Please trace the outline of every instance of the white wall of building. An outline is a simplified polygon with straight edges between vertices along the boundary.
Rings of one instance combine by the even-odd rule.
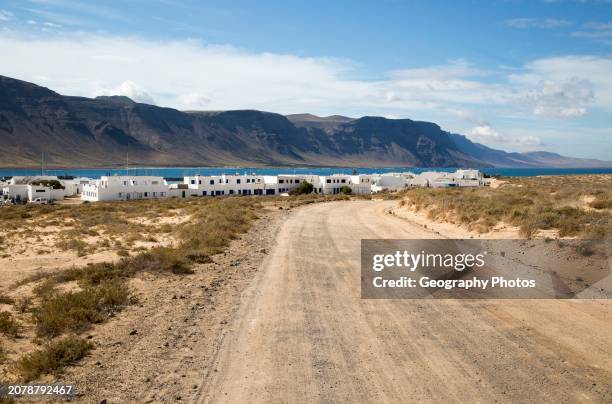
[[[98,180],[93,181],[88,184],[84,184],[81,198],[86,201],[127,200],[165,198],[169,196],[169,186],[162,177],[154,176],[103,176]]]
[[[326,195],[335,195],[341,193],[340,189],[344,186],[351,187],[351,176],[343,174],[334,174],[329,176],[321,176],[322,193]]]
[[[39,185],[27,184],[27,198],[30,202],[34,201],[39,198],[44,198],[48,201],[56,201],[64,199],[65,191],[64,189],[54,189],[50,187]]]
[[[359,175],[350,175],[352,193],[358,195],[370,194],[372,191],[373,179],[373,175],[366,175],[363,174]]]
[[[2,193],[3,199],[11,199],[11,200],[24,202],[28,200],[28,193],[27,184],[12,184],[10,183],[2,189]]]
[[[406,188],[411,180],[405,178],[398,174],[388,173],[390,174],[381,175],[375,179],[371,188],[372,192],[393,191],[400,190]]]
[[[353,194],[365,194],[387,190],[395,191],[409,187],[483,186],[485,182],[482,174],[477,170],[458,170],[454,173],[437,172],[431,171],[416,175],[411,172],[363,175],[334,174],[329,176],[280,174],[276,176],[268,176],[243,174],[206,176],[199,175],[183,177],[183,182],[170,184],[161,177],[151,176],[105,176],[100,179],[86,183],[81,182],[82,189],[81,198],[87,201],[144,199],[172,197],[184,198],[196,196],[263,195],[279,195],[289,193],[306,181],[313,185],[315,193],[330,195],[340,194],[343,186],[350,187]],[[8,191],[14,194],[20,192],[18,186]]]
[[[196,190],[196,195],[201,196],[214,196],[237,195],[266,195],[266,190],[264,176],[244,174],[245,175],[224,175],[215,176],[192,176],[184,177],[184,183],[192,190]]]

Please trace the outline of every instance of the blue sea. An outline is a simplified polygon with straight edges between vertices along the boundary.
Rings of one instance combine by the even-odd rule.
[[[328,175],[335,173],[342,173],[349,174],[355,171],[362,174],[410,171],[417,173],[424,171],[455,171],[456,168],[417,168],[395,167],[371,168],[348,168],[326,167],[315,168],[273,167],[264,168],[234,167],[141,167],[143,168],[117,169],[52,169],[44,170],[45,175],[62,175],[95,178],[105,175],[126,175],[153,175],[167,177],[180,177],[197,174],[206,175],[213,175],[243,173],[255,173],[259,175],[294,174],[305,174]],[[598,174],[612,174],[612,167],[610,168],[485,168],[481,169],[485,174],[516,177],[547,175]],[[0,177],[22,175],[41,175],[41,169],[0,169]]]

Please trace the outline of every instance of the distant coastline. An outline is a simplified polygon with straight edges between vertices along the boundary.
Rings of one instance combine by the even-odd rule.
[[[427,171],[454,171],[457,167],[380,167],[376,168],[368,167],[359,168],[343,167],[278,166],[274,167],[233,167],[229,166],[207,167],[181,167],[177,166],[169,167],[157,166],[159,167],[131,167],[126,171],[126,167],[90,168],[60,168],[44,169],[45,174],[56,175],[62,175],[98,178],[103,175],[125,174],[129,171],[130,175],[157,175],[167,177],[179,177],[198,174],[209,175],[229,174],[239,172],[245,172],[263,175],[274,175],[282,173],[329,175],[335,173],[345,173],[350,174],[354,170],[361,174],[377,173],[400,172],[410,171],[416,173]],[[478,168],[487,175],[493,175],[513,177],[522,177],[552,175],[612,174],[612,167],[606,168]],[[41,175],[41,168],[0,168],[0,177],[20,175]]]

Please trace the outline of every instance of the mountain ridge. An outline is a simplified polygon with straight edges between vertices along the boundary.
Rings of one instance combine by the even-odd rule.
[[[39,165],[42,152],[49,167],[108,167],[122,165],[129,153],[130,164],[155,166],[304,166],[380,167],[385,166],[410,167],[486,167],[493,166],[524,167],[551,167],[550,162],[561,168],[570,165],[578,167],[612,166],[612,163],[595,160],[570,158],[547,152],[509,153],[472,142],[464,136],[445,132],[436,123],[378,117],[351,118],[337,115],[322,118],[311,114],[284,115],[255,110],[201,111],[183,111],[136,102],[124,96],[103,96],[92,98],[60,95],[48,88],[0,75],[0,167],[30,167]]]

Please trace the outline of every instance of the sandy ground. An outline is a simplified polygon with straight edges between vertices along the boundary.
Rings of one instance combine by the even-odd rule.
[[[73,250],[64,251],[56,245],[62,239],[62,231],[74,229],[69,222],[65,222],[63,226],[40,226],[29,220],[27,230],[21,230],[9,236],[4,234],[0,228],[0,236],[5,236],[4,244],[0,250],[0,291],[14,298],[18,298],[31,289],[31,285],[26,285],[15,289],[15,285],[32,276],[39,274],[47,274],[73,267],[78,267],[93,263],[118,261],[121,257],[116,253],[119,249],[114,243],[121,242],[121,249],[134,250],[139,247],[149,249],[153,247],[171,245],[177,241],[169,235],[157,236],[158,240],[154,242],[142,240],[136,240],[131,246],[127,244],[124,237],[105,234],[94,236],[81,235],[80,239],[87,243],[88,250],[85,255],[80,256]],[[174,215],[169,217],[132,219],[131,222],[143,224],[147,226],[169,224],[174,226],[179,225],[189,220],[189,216]],[[109,242],[108,246],[101,245],[104,240]]]
[[[522,300],[360,300],[360,239],[365,238],[438,238],[446,235],[390,213],[396,206],[396,201],[357,201],[311,205],[295,210],[279,229],[274,247],[264,260],[254,279],[244,294],[212,361],[202,361],[199,371],[204,375],[197,388],[197,401],[215,403],[274,402],[611,402],[612,393],[612,303],[608,300]]]
[[[519,234],[519,227],[508,225],[502,222],[493,227],[490,232],[482,233],[468,230],[466,227],[451,223],[431,220],[427,216],[427,212],[424,210],[417,212],[412,208],[406,205],[401,207],[397,204],[393,204],[386,210],[389,214],[394,215],[402,219],[410,225],[430,230],[436,237],[443,238],[465,239],[469,238],[496,239],[518,239],[522,238]]]
[[[195,266],[195,274],[175,276],[142,275],[129,283],[138,303],[127,308],[110,321],[95,327],[87,337],[94,343],[96,349],[76,366],[71,368],[61,377],[61,381],[74,383],[79,393],[75,401],[91,403],[105,400],[109,403],[194,401],[206,373],[210,369],[224,332],[239,305],[241,292],[249,285],[274,241],[275,234],[288,212],[281,209],[263,213],[250,232],[233,242],[227,253],[214,256],[214,263]]]
[[[474,235],[451,224],[435,223],[398,206],[398,201],[357,201],[314,204],[290,210],[268,209],[252,230],[234,242],[226,253],[214,257],[214,263],[197,266],[193,275],[173,276],[141,275],[129,282],[138,302],[84,335],[96,345],[91,354],[57,380],[49,377],[43,381],[75,382],[79,394],[74,401],[118,403],[129,402],[456,402],[611,402],[612,396],[612,305],[609,300],[539,301],[449,300],[361,300],[360,295],[360,239],[365,238],[468,238]]]

